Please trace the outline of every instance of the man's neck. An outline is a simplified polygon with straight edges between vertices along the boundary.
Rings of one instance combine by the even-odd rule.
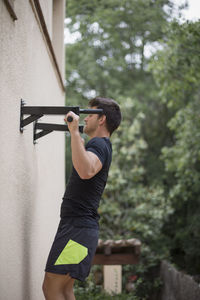
[[[101,138],[105,137],[110,138],[110,135],[108,131],[107,130],[103,130],[99,131],[98,130],[89,136],[90,138],[91,139],[95,137],[100,137]]]

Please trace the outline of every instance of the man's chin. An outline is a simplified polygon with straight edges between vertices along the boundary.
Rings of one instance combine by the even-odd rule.
[[[85,125],[83,128],[83,133],[87,134],[87,127]]]
[[[89,129],[88,131],[88,128],[85,126],[84,125],[83,132],[84,133],[88,136],[90,137],[92,133]]]

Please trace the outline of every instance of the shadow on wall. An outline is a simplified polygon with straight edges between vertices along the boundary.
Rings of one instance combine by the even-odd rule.
[[[33,260],[32,254],[33,250],[32,248],[34,244],[33,242],[34,236],[33,237],[34,228],[33,228],[36,205],[37,190],[35,181],[37,177],[36,175],[37,169],[37,165],[35,153],[29,150],[23,142],[20,146],[23,152],[23,157],[21,157],[20,165],[21,165],[20,175],[20,179],[18,183],[18,195],[19,205],[22,209],[21,214],[20,226],[22,226],[21,234],[23,238],[21,242],[22,252],[22,288],[22,293],[23,297],[22,300],[31,300],[31,288],[32,284],[31,277],[32,272],[31,271]]]
[[[30,299],[31,283],[31,271],[31,234],[32,224],[31,226],[32,217],[28,208],[27,206],[27,209],[24,213],[23,232],[23,238],[24,236],[23,243],[23,250],[22,248],[23,254],[23,266],[22,270],[23,274],[22,290],[23,296],[23,300],[27,300]]]

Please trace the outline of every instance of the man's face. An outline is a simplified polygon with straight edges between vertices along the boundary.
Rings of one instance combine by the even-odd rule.
[[[92,137],[95,132],[98,127],[99,123],[99,118],[98,114],[89,114],[84,120],[85,124],[83,132],[84,131],[88,136]],[[90,109],[97,109],[97,107],[93,107]]]

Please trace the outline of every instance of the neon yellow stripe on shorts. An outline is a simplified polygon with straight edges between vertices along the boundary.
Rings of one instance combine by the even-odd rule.
[[[73,264],[77,264],[81,262],[88,254],[88,248],[70,239],[65,247],[59,256],[55,263],[55,265]]]

